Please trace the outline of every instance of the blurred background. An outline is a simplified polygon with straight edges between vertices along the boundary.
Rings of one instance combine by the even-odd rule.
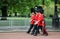
[[[36,6],[36,5],[38,6],[42,6],[44,10],[44,11],[45,18],[46,28],[51,29],[58,29],[59,31],[60,27],[60,0],[0,0],[0,30],[5,30],[3,31],[8,30],[14,29],[15,30],[16,28],[17,31],[22,29],[25,30],[30,26],[29,22],[31,14],[30,9],[31,8]]]

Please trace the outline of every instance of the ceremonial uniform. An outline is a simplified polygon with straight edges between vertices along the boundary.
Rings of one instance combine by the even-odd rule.
[[[34,24],[34,28],[31,34],[34,34],[36,31],[38,25],[42,25],[42,23],[41,23],[42,21],[37,23],[37,24]],[[35,23],[38,21],[40,21],[42,18],[40,16],[41,14],[36,14],[36,16],[35,16]],[[39,33],[39,30],[37,31],[37,33]],[[42,30],[42,28],[41,29]],[[40,18],[39,18],[40,17]]]
[[[31,8],[31,15],[32,13],[30,21],[30,27],[27,32],[28,33],[30,33],[33,28],[35,21],[35,17],[34,8]]]
[[[43,22],[45,22],[43,19],[42,24],[42,29],[43,35],[46,35],[47,37],[48,33],[48,31],[47,33],[45,26],[47,25]]]
[[[36,31],[34,35],[37,36],[39,28],[40,29],[41,29],[43,33],[43,35],[48,35],[48,34],[45,28],[44,18],[43,14],[39,13],[37,15],[37,24],[36,22],[37,26]]]
[[[39,14],[35,14],[37,15],[36,20],[37,28],[36,26],[35,35],[34,33],[35,37],[38,33],[39,27],[42,31],[42,22],[44,17],[43,16],[41,13],[37,13]]]
[[[37,12],[39,12],[42,8],[43,7],[36,6],[35,9],[36,16],[35,19],[36,20],[34,24],[35,25],[33,30],[31,34],[33,34],[34,35],[37,30],[37,34],[38,33],[37,26],[42,24],[40,23],[42,22],[37,22],[41,20],[39,20],[40,18],[43,19],[41,17],[42,15],[41,14],[37,14]],[[42,29],[41,28],[41,30],[42,30]],[[41,16],[40,16],[40,15],[41,15]]]
[[[32,14],[30,21],[30,27],[27,33],[31,33],[30,32],[34,25],[35,21],[35,14]]]

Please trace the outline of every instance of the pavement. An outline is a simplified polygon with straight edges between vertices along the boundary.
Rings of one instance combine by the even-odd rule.
[[[43,36],[40,34],[39,34],[36,36],[30,35],[32,34],[28,34],[25,32],[7,32],[9,33],[5,32],[1,33],[0,31],[0,39],[60,39],[60,32],[47,32],[50,34],[47,36]]]

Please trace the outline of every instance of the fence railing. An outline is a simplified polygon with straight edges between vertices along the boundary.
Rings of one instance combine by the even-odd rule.
[[[17,17],[19,18],[15,17],[10,17],[12,18],[7,18],[7,20],[0,20],[0,26],[11,26],[9,27],[18,26],[30,26],[29,20],[31,19],[29,18],[23,18]],[[52,27],[52,19],[50,18],[51,19],[46,18],[45,20],[46,26],[48,26]]]

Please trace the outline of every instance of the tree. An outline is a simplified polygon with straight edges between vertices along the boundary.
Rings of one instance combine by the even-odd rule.
[[[7,15],[7,1],[5,0],[0,0],[2,1],[2,5],[1,3],[2,7],[1,5],[2,16],[1,20],[6,20],[7,18],[6,19]]]

